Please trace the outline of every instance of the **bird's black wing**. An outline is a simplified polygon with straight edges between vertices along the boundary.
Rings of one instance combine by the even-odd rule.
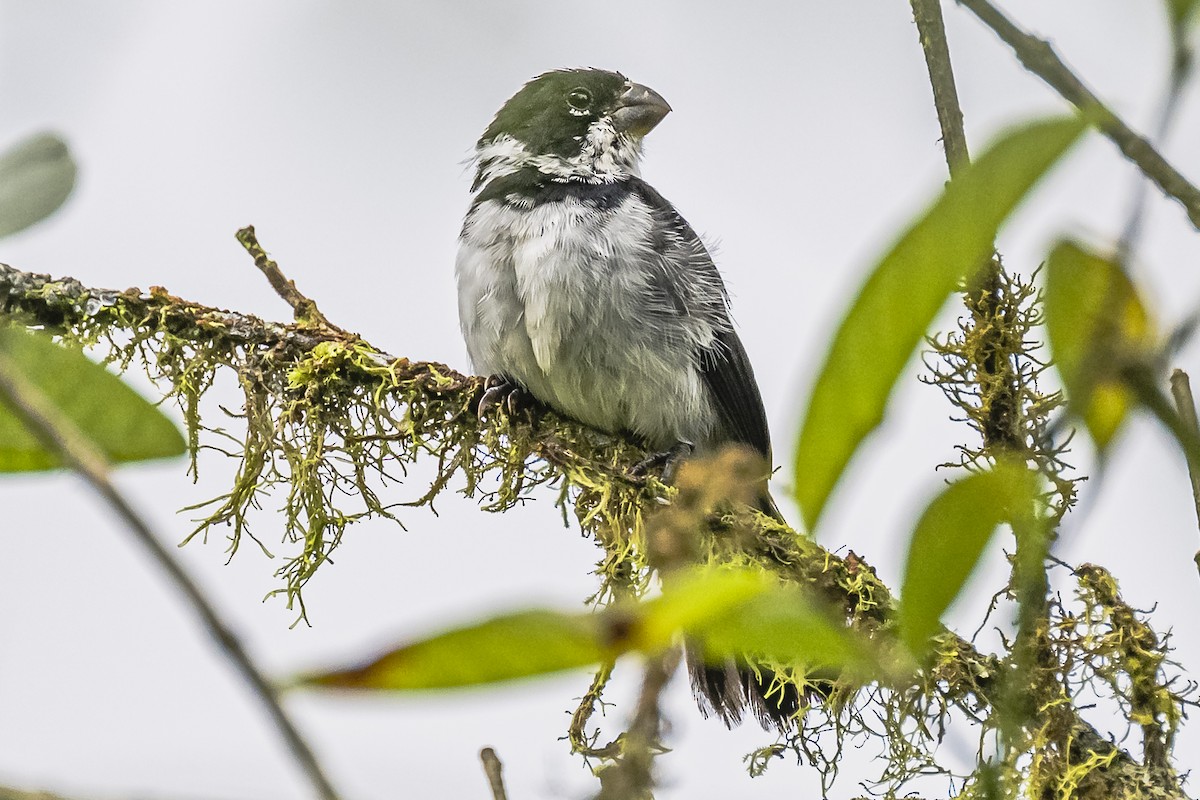
[[[733,441],[747,445],[770,461],[770,438],[764,406],[747,354],[736,332],[731,328],[717,334],[718,347],[700,355],[701,373],[712,396],[727,436]]]
[[[631,179],[630,187],[651,210],[655,220],[653,250],[662,257],[663,274],[657,276],[656,290],[663,296],[663,306],[674,313],[706,316],[712,323],[716,341],[693,356],[716,410],[720,426],[712,443],[733,442],[748,445],[770,462],[770,440],[764,407],[748,356],[731,323],[726,292],[714,262],[696,233],[667,200],[640,179]],[[694,690],[706,717],[710,708],[730,727],[738,723],[749,709],[765,727],[775,727],[785,732],[795,729],[792,721],[802,705],[800,694],[792,684],[775,685],[774,675],[763,666],[750,667],[741,658],[710,664],[695,647],[689,647],[687,659]],[[783,519],[770,497],[764,476],[758,508],[782,521]]]
[[[715,323],[716,339],[712,347],[695,354],[698,367],[710,394],[721,424],[718,439],[745,444],[770,461],[770,440],[764,405],[746,352],[731,323],[724,286],[716,267],[698,235],[668,201],[644,181],[634,178],[629,186],[651,210],[655,218],[657,237],[652,247],[669,262],[691,275],[664,276],[662,289],[682,313],[711,315]]]

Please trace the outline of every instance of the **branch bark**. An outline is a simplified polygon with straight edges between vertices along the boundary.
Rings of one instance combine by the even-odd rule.
[[[1062,61],[1048,42],[1024,32],[987,0],[956,0],[958,4],[967,8],[1012,49],[1023,66],[1040,78],[1093,122],[1101,133],[1111,140],[1126,157],[1166,194],[1181,203],[1194,228],[1200,231],[1200,190],[1190,182],[1161,155],[1147,139],[1137,133],[1100,100]]]
[[[952,179],[964,168],[969,165],[970,158],[963,123],[963,115],[958,98],[941,8],[940,0],[910,0],[924,54],[942,135],[943,147],[949,172]]]
[[[488,782],[494,800],[507,800],[507,794],[503,779],[503,766],[494,749],[490,747],[484,747],[479,754]]]

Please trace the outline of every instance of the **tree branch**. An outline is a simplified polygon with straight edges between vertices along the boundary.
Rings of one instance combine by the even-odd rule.
[[[622,754],[616,762],[600,771],[601,789],[595,800],[641,800],[651,798],[654,784],[653,767],[654,757],[663,750],[660,738],[662,723],[659,701],[662,692],[678,665],[681,657],[681,647],[673,647],[661,656],[647,658],[642,687],[631,723],[620,741]]]
[[[262,272],[278,295],[293,308],[295,320],[301,324],[318,326],[339,334],[347,334],[344,330],[332,324],[318,308],[315,302],[300,292],[293,281],[287,278],[274,260],[270,259],[258,240],[253,226],[247,226],[237,232],[236,237],[253,259],[256,267]]]
[[[492,505],[504,508],[517,504],[532,485],[560,480],[562,497],[573,500],[581,526],[606,550],[601,575],[618,575],[622,586],[635,585],[644,566],[644,515],[661,503],[663,487],[631,480],[628,471],[645,457],[643,450],[547,412],[534,424],[501,416],[480,421],[468,410],[482,383],[437,364],[395,359],[358,341],[350,357],[332,360],[329,347],[342,341],[333,332],[274,323],[173,298],[164,290],[115,292],[88,288],[73,279],[54,280],[0,265],[0,317],[31,327],[46,327],[85,341],[112,341],[117,359],[161,357],[153,348],[187,341],[204,350],[228,355],[225,365],[236,370],[246,366],[232,354],[248,351],[267,355],[238,374],[243,383],[284,382],[289,404],[261,424],[266,432],[276,432],[298,413],[310,420],[299,400],[313,395],[322,414],[313,444],[327,460],[331,454],[330,415],[345,406],[347,393],[377,402],[390,397],[398,404],[396,435],[404,442],[421,444],[400,454],[407,461],[429,452],[441,460],[438,481],[445,486],[452,473],[467,474],[467,492],[479,492],[480,469],[502,469],[503,499],[490,494]],[[868,564],[852,553],[840,557],[778,522],[748,510],[719,523],[729,530],[721,545],[801,586],[843,611],[849,623],[885,646],[895,644],[896,602]],[[938,639],[935,661],[917,677],[919,683],[894,700],[908,710],[924,696],[932,708],[959,708],[976,721],[993,710],[1006,667],[997,657],[980,653],[970,642],[947,631]],[[1074,740],[1094,743],[1098,758],[1112,757],[1104,777],[1115,789],[1110,798],[1130,797],[1145,781],[1136,762],[1066,707],[1061,712],[1081,733]],[[1155,784],[1161,797],[1183,797],[1176,781]],[[326,385],[313,359],[325,370],[337,370],[343,381]],[[149,353],[119,344],[120,333],[143,342]],[[167,344],[145,341],[149,330],[170,334]],[[362,469],[396,468],[395,459],[362,464]],[[317,517],[311,535],[321,537],[329,517]],[[271,412],[271,407],[246,411],[254,415]]]
[[[951,179],[969,163],[969,153],[963,125],[963,115],[958,98],[941,9],[940,0],[911,0],[911,5],[924,53],[942,135],[943,147]]]
[[[338,795],[324,773],[315,755],[283,707],[278,693],[254,663],[232,629],[224,623],[199,586],[152,532],[149,526],[111,482],[108,477],[110,467],[105,458],[73,424],[57,412],[36,387],[27,380],[6,353],[0,352],[0,395],[34,434],[59,456],[64,464],[78,475],[103,499],[147,550],[173,583],[182,593],[219,649],[234,666],[260,701],[303,772],[323,800],[337,800]]]
[[[1040,78],[1083,113],[1132,162],[1166,194],[1181,204],[1194,227],[1200,230],[1200,191],[1159,154],[1150,142],[1133,130],[1093,94],[1056,54],[1050,44],[1023,31],[987,0],[956,0],[996,33],[998,37],[1011,47],[1022,65]]]
[[[1200,422],[1197,417],[1197,412],[1188,374],[1180,369],[1175,369],[1170,376],[1171,390],[1180,420],[1195,438],[1200,439]],[[1200,524],[1200,465],[1190,451],[1185,450],[1197,520]],[[1198,551],[1194,559],[1200,570],[1200,551]]]
[[[480,752],[480,756],[493,798],[493,800],[508,800],[502,774],[503,768],[502,764],[493,748],[485,747]]]

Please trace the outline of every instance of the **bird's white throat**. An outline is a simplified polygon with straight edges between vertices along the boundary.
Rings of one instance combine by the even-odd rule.
[[[477,186],[482,187],[495,178],[511,174],[530,166],[556,180],[575,180],[593,183],[605,183],[639,175],[639,164],[641,156],[641,140],[615,131],[610,119],[605,118],[592,123],[583,137],[577,154],[570,156],[531,153],[522,142],[506,134],[479,145],[474,158],[478,171]]]

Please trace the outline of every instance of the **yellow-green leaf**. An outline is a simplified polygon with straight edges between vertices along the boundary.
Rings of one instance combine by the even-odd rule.
[[[759,570],[726,568],[722,569],[699,569],[687,572],[682,576],[673,578],[660,597],[640,605],[637,624],[631,632],[634,647],[649,652],[660,650],[670,644],[674,636],[681,631],[696,631],[742,608],[750,601],[770,591],[776,582]]]
[[[1134,397],[1126,387],[1122,371],[1150,357],[1156,341],[1154,326],[1146,307],[1126,273],[1112,260],[1086,250],[1077,243],[1065,241],[1055,246],[1047,260],[1044,304],[1047,331],[1054,360],[1066,390],[1070,409],[1083,421],[1096,446],[1102,451],[1107,447],[1125,419]]]
[[[633,651],[654,654],[673,644],[681,633],[702,642],[713,657],[757,655],[812,665],[856,668],[863,674],[874,661],[863,638],[815,610],[798,587],[784,587],[761,571],[742,569],[700,569],[673,579],[662,596],[648,602],[621,604],[598,614],[571,614],[539,609],[516,612],[471,625],[453,628],[391,649],[357,666],[299,677],[291,685],[375,691],[425,690],[488,684],[584,667]]]
[[[817,607],[801,588],[793,586],[779,586],[747,602],[736,613],[719,616],[694,627],[691,633],[703,642],[706,654],[717,657],[736,657],[755,654],[779,663],[803,664],[809,667],[826,667],[852,670],[864,679],[874,678],[879,670],[878,647],[870,645],[861,634],[834,620],[829,613]]]
[[[0,327],[0,349],[52,406],[68,420],[112,462],[127,462],[179,455],[185,452],[187,444],[172,421],[118,378],[79,352],[56,344],[46,335],[29,333],[20,329]],[[44,448],[12,409],[0,401],[0,472],[18,472],[50,469],[60,465],[56,456]]]
[[[926,507],[912,535],[902,585],[899,619],[901,639],[913,654],[922,655],[929,640],[938,630],[941,616],[959,594],[979,561],[996,528],[1002,523],[1030,514],[1038,486],[1037,477],[1021,464],[1001,464],[994,470],[972,474],[948,486]]]
[[[702,644],[707,655],[716,660],[757,655],[779,662],[852,669],[862,675],[874,675],[876,660],[873,651],[858,633],[834,621],[829,614],[815,606],[800,587],[783,585],[759,569],[725,569],[696,570],[667,586],[662,597],[645,604],[632,634],[635,648],[651,653],[669,644],[680,631]]]
[[[63,204],[75,185],[77,168],[64,141],[53,134],[38,133],[20,142],[0,155],[0,236],[5,236],[27,228],[48,216]]]
[[[306,676],[297,684],[330,688],[380,690],[423,690],[487,684],[547,674],[587,666],[601,661],[607,655],[601,644],[601,626],[597,614],[567,614],[543,610],[530,610],[500,616],[475,625],[450,630],[389,651],[361,666]]]
[[[903,369],[947,298],[992,255],[995,235],[1018,203],[1081,134],[1084,124],[1075,117],[1036,121],[1003,134],[963,175],[954,179],[935,202],[876,265],[838,327],[811,396],[795,453],[795,495],[809,529],[814,528],[833,489],[862,440],[881,423],[886,403]]]
[[[1168,16],[1172,29],[1176,31],[1175,38],[1182,39],[1186,34],[1186,29],[1195,14],[1200,7],[1200,0],[1166,0]]]

